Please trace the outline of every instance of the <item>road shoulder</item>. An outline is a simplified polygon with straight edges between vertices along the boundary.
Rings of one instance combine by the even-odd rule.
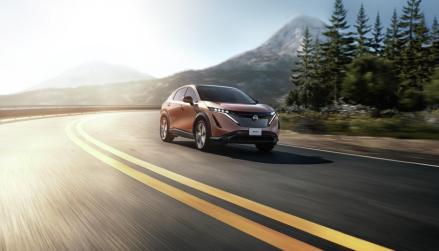
[[[384,137],[351,136],[337,135],[327,135],[305,134],[295,132],[287,130],[282,130],[279,144],[291,145],[308,148],[312,148],[344,153],[360,155],[404,161],[429,164],[437,165],[439,162],[439,140],[425,140],[399,139]]]

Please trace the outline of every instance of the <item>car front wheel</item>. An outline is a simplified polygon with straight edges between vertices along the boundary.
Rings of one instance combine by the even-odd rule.
[[[167,117],[163,116],[160,121],[160,136],[162,140],[162,141],[167,142],[171,142],[174,138],[172,134],[170,133],[169,128],[169,123]]]
[[[201,119],[196,122],[194,133],[195,142],[197,149],[202,150],[206,150],[209,144],[209,133],[207,124],[204,119]]]

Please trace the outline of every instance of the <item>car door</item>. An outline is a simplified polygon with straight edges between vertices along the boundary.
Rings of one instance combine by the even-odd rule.
[[[170,127],[173,129],[178,129],[182,130],[180,123],[182,116],[182,105],[184,96],[187,89],[187,87],[181,87],[183,88],[178,89],[175,94],[173,98],[170,102],[169,108],[170,122]]]
[[[184,96],[191,96],[194,104],[192,105],[188,103],[182,103],[181,115],[181,122],[180,120],[179,124],[181,127],[181,129],[187,132],[192,133],[193,122],[194,122],[196,115],[196,109],[198,101],[198,96],[195,91],[192,87],[188,87]]]

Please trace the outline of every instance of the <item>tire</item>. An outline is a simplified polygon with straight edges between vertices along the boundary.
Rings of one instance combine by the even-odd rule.
[[[203,151],[207,150],[209,146],[210,130],[210,129],[207,122],[203,119],[200,119],[196,121],[194,129],[194,134],[195,144],[196,148]]]
[[[169,127],[169,121],[167,117],[166,116],[162,116],[160,120],[160,137],[162,141],[167,142],[173,142],[171,141],[175,138],[174,137],[170,132]]]
[[[258,143],[260,144],[256,144],[256,149],[257,147],[258,151],[263,153],[267,153],[271,152],[274,147],[277,144],[273,143]]]

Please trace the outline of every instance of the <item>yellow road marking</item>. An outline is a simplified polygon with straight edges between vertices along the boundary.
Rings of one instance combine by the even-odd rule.
[[[157,166],[137,158],[114,148],[94,138],[85,132],[82,128],[83,121],[77,124],[77,132],[88,141],[102,149],[130,162],[185,185],[226,201],[247,209],[264,216],[280,222],[303,231],[329,241],[354,250],[392,250],[387,248],[361,239],[341,232],[304,219],[265,205],[202,183]]]
[[[136,170],[125,164],[104,154],[85,143],[74,134],[70,124],[66,129],[68,137],[81,148],[98,159],[114,168],[138,181],[183,203],[218,220],[239,230],[269,244],[282,250],[320,250],[308,244],[298,240],[260,224],[220,207],[158,180],[154,178]]]

